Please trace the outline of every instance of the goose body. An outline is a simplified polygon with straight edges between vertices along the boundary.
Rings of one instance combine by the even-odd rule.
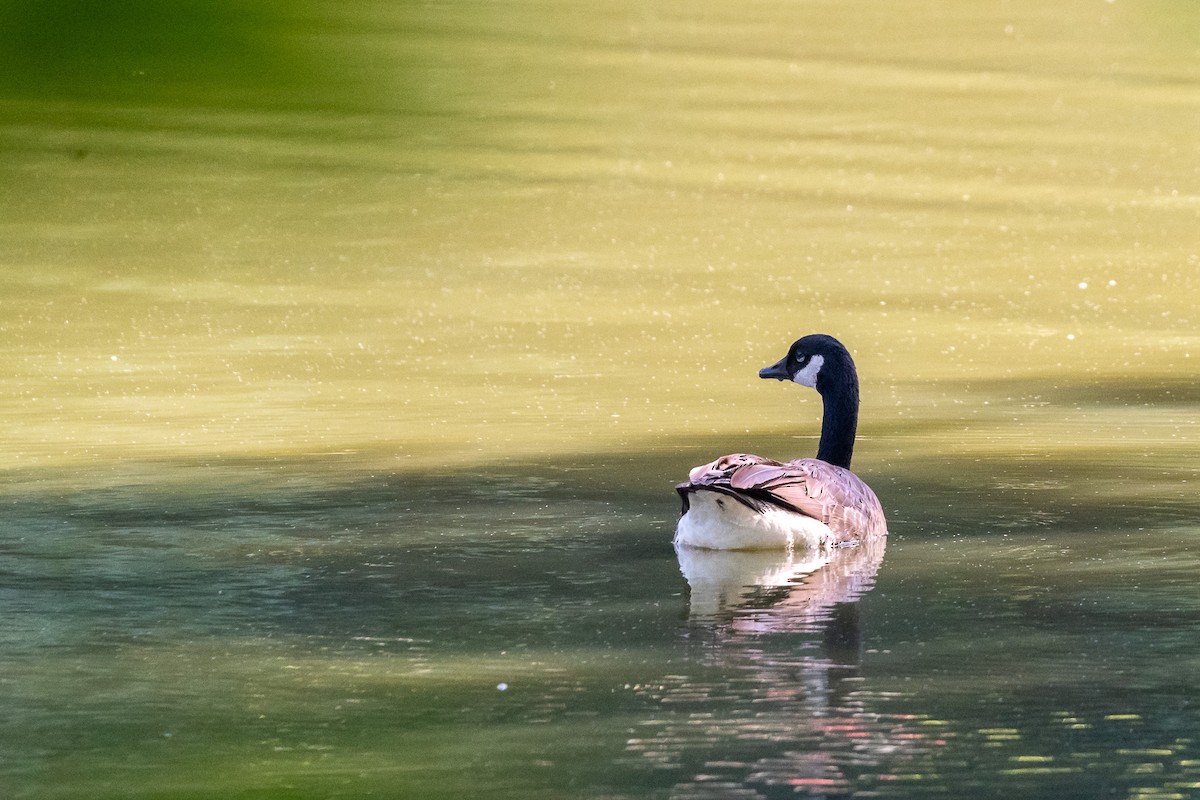
[[[787,380],[816,389],[824,400],[824,413],[817,457],[781,462],[749,454],[730,454],[691,470],[688,481],[676,485],[683,504],[674,540],[677,546],[724,550],[826,548],[886,536],[886,520],[876,494],[850,470],[856,431],[859,400],[857,374],[850,353],[835,338],[817,333],[796,341],[782,360],[760,371],[761,378]]]

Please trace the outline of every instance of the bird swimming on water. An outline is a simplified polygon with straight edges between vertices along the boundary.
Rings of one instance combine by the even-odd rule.
[[[688,481],[676,485],[683,506],[673,542],[678,546],[725,550],[795,548],[828,548],[887,535],[885,513],[872,489],[849,469],[855,441],[859,403],[858,377],[851,355],[837,339],[823,334],[812,334],[795,341],[783,359],[759,371],[759,378],[785,380],[816,389],[823,399],[823,420],[817,457],[781,462],[749,454],[730,454],[691,470]]]

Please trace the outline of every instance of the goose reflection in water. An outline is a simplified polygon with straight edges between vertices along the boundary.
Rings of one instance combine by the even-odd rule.
[[[873,691],[860,674],[864,647],[857,602],[871,587],[884,559],[885,537],[859,545],[816,552],[725,552],[678,549],[680,568],[690,588],[687,636],[700,645],[694,668],[646,691],[658,701],[659,714],[646,722],[627,747],[658,768],[681,774],[671,798],[807,796],[836,797],[882,789],[906,763],[926,757],[941,744],[921,730],[910,715],[885,713],[873,708],[885,694]]]
[[[725,623],[734,632],[753,633],[816,630],[829,620],[831,609],[840,604],[852,603],[871,588],[882,563],[887,539],[881,537],[852,546],[813,550],[781,551],[717,551],[680,547],[677,551],[681,571],[689,586],[689,619],[695,622]]]

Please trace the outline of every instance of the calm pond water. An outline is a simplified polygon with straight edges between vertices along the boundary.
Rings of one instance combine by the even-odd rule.
[[[5,797],[775,798],[780,797],[1200,797],[1200,502],[1197,498],[1200,333],[1200,12],[1183,0],[960,3],[789,2],[585,5],[532,0],[505,4],[183,4],[169,20],[148,1],[87,13],[74,2],[0,3],[0,508],[0,786]],[[694,465],[734,450],[788,458],[816,451],[817,396],[755,377],[800,335],[818,330],[843,338],[858,359],[865,396],[855,468],[879,493],[892,525],[886,547],[839,551],[827,564],[781,554],[674,554],[670,543],[677,507],[672,487]]]

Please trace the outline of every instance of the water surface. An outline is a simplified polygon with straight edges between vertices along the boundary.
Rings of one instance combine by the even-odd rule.
[[[226,4],[186,8],[179,24],[133,9],[87,23],[67,3],[7,4],[0,106],[0,430],[1,784],[12,797],[1074,797],[1167,798],[1199,795],[1196,569],[1196,302],[1200,269],[1200,79],[1195,14],[1179,3],[793,4],[581,7],[533,0],[506,6],[301,5],[246,14]],[[798,336],[816,330],[844,339],[861,367],[864,401],[855,468],[881,495],[893,531],[884,548],[838,552],[825,564],[794,556],[679,559],[670,547],[677,479],[724,451],[811,455],[819,428],[817,396],[754,377]]]

